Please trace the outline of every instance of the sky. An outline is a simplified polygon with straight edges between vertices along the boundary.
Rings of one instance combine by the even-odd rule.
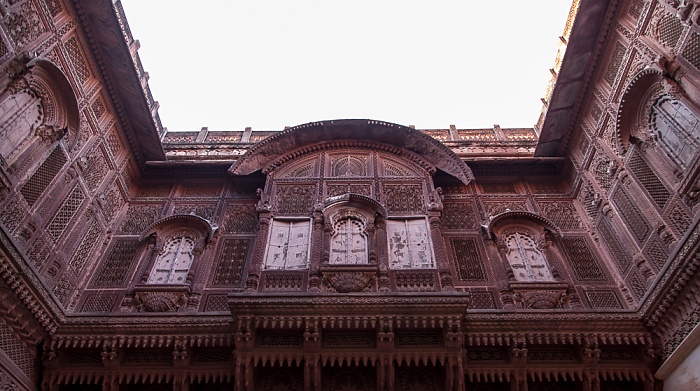
[[[142,44],[139,52],[144,68],[150,74],[149,84],[155,99],[160,102],[159,113],[164,126],[171,131],[195,131],[207,126],[211,130],[276,130],[309,122],[333,119],[368,118],[426,129],[446,129],[452,124],[459,128],[530,127],[536,122],[559,44],[571,2],[566,0],[503,0],[499,1],[447,0],[420,1],[408,0],[311,1],[307,0],[200,0],[196,2],[176,0],[121,0],[133,35]]]

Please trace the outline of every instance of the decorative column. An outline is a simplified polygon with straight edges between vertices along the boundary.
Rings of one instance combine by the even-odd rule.
[[[325,223],[321,204],[317,204],[314,209],[312,216],[312,222],[313,222],[311,238],[311,253],[309,257],[309,292],[320,292],[322,280],[320,270],[320,266],[323,261],[324,237],[324,233]]]
[[[375,239],[372,251],[375,255],[379,269],[378,290],[381,292],[390,292],[390,282],[388,270],[389,261],[388,260],[388,251],[386,225],[384,218],[378,212],[375,216],[374,225],[374,237]]]
[[[251,262],[248,272],[248,277],[246,281],[245,292],[257,292],[258,290],[263,261],[265,254],[265,248],[268,236],[270,221],[272,215],[269,208],[261,208],[261,204],[259,202],[257,209],[259,214],[258,218],[259,222],[258,234],[256,239]]]

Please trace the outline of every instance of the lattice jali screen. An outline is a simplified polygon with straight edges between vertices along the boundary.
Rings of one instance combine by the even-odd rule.
[[[195,363],[226,363],[232,361],[233,357],[232,348],[227,350],[203,350],[198,352],[196,356]]]
[[[628,163],[630,170],[639,181],[654,202],[659,208],[663,208],[667,203],[671,194],[663,184],[659,178],[649,166],[642,156],[635,150]]]
[[[145,205],[131,204],[124,219],[119,232],[126,234],[139,234],[145,230],[151,224],[156,221],[163,206],[159,204],[157,205]]]
[[[126,278],[133,267],[138,246],[138,240],[130,238],[115,238],[112,246],[107,256],[102,262],[102,266],[93,281],[92,286],[97,288],[120,287],[126,283]]]
[[[31,379],[34,379],[35,367],[34,358],[28,349],[21,341],[11,330],[9,326],[0,318],[0,349],[15,365],[19,369]]]
[[[571,202],[561,200],[554,202],[539,202],[540,207],[545,216],[551,220],[557,227],[563,230],[574,230],[582,228],[582,223],[579,217],[579,215],[576,209]]]
[[[664,244],[658,238],[654,238],[648,242],[644,250],[646,256],[652,264],[657,271],[662,269],[668,259],[668,252]]]
[[[61,276],[56,284],[53,288],[53,292],[61,304],[65,306],[68,299],[74,288],[73,283],[65,274]]]
[[[494,301],[493,296],[490,292],[486,291],[482,291],[470,290],[470,299],[468,307],[470,309],[496,309]]]
[[[686,231],[691,224],[691,220],[689,211],[686,211],[685,208],[678,203],[674,203],[668,212],[666,218],[670,223],[675,232],[682,236]]]
[[[621,65],[626,49],[624,45],[619,42],[616,42],[605,73],[603,78],[609,85],[613,85],[614,82]]]
[[[100,148],[96,148],[93,152],[87,159],[87,168],[83,171],[82,175],[87,186],[91,191],[95,190],[105,178],[109,170],[106,158]]]
[[[62,236],[66,229],[78,210],[83,204],[86,198],[86,196],[83,190],[80,186],[76,185],[66,198],[64,200],[60,208],[56,212],[48,224],[46,230],[53,239],[57,242]]]
[[[205,312],[218,312],[229,311],[228,300],[226,295],[211,294],[207,297],[206,302],[204,309]]]
[[[573,351],[568,349],[528,349],[527,355],[529,360],[536,361],[563,362],[576,362],[576,357]]]
[[[22,187],[20,192],[29,205],[33,206],[50,183],[56,176],[63,166],[65,165],[67,158],[61,147],[57,146],[51,153],[46,160],[42,163],[38,169]]]
[[[333,332],[324,334],[322,343],[324,348],[373,348],[376,344],[376,338],[374,332]]]
[[[586,296],[590,304],[591,308],[600,309],[622,309],[623,307],[618,297],[613,290],[590,290],[586,292]]]
[[[622,273],[626,273],[632,263],[629,252],[625,248],[620,242],[617,235],[613,229],[610,221],[606,218],[601,218],[597,227],[601,236],[612,256],[618,268]]]
[[[646,292],[647,287],[646,286],[646,282],[644,278],[640,275],[638,271],[634,270],[636,271],[631,272],[626,280],[627,284],[634,295],[638,299],[642,298]]]
[[[584,236],[566,236],[562,238],[563,246],[574,274],[579,281],[606,281],[606,276],[598,263],[597,258],[594,251]]]
[[[465,238],[451,238],[449,243],[452,249],[455,265],[460,281],[487,281],[486,273],[484,269],[484,263],[475,238],[467,237]]]
[[[88,260],[90,255],[95,248],[98,242],[102,232],[96,221],[94,220],[84,235],[77,249],[68,263],[68,270],[76,277],[79,275],[85,266]]]
[[[225,239],[222,245],[217,258],[211,285],[216,286],[238,285],[241,281],[243,271],[247,257],[251,239]]]
[[[500,194],[505,193],[516,193],[516,190],[513,184],[509,183],[483,183],[479,186],[481,186],[483,192],[486,193]]]
[[[637,361],[637,355],[633,351],[622,349],[615,349],[609,348],[611,349],[602,349],[600,355],[601,361]]]
[[[660,18],[657,27],[657,33],[660,42],[666,46],[671,47],[675,47],[683,31],[683,26],[680,20],[675,15],[667,14]]]
[[[635,238],[638,242],[642,242],[651,231],[651,227],[644,217],[642,213],[623,188],[619,188],[614,193],[612,197],[612,202],[616,205],[620,215]]]
[[[34,266],[38,268],[44,265],[49,258],[52,252],[53,246],[48,239],[46,239],[45,235],[38,235],[27,252],[27,256]]]
[[[173,359],[173,356],[171,352],[167,350],[159,350],[155,351],[134,351],[130,352],[126,355],[125,364],[128,365],[167,364],[172,363]]]
[[[83,83],[90,78],[91,74],[89,69],[86,63],[79,43],[75,36],[69,39],[65,43],[66,52],[73,65],[76,75],[79,81]]]
[[[487,349],[472,349],[474,348],[468,350],[468,357],[470,361],[501,361],[505,358],[501,350]]]
[[[421,346],[425,347],[436,346],[440,346],[442,342],[442,337],[440,331],[424,331],[426,332],[418,331],[414,332],[402,331],[395,334],[395,343],[397,347],[416,347]]]
[[[258,336],[257,345],[263,347],[269,347],[282,348],[286,347],[291,348],[301,347],[303,342],[302,333],[301,331],[297,332],[277,332],[261,331]]]
[[[97,350],[76,350],[69,353],[68,364],[75,365],[91,365],[89,364],[101,365],[102,361],[101,352]]]
[[[700,69],[700,34],[693,32],[689,36],[686,44],[682,52],[682,56],[697,69]]]
[[[81,308],[80,312],[91,313],[102,313],[111,312],[117,299],[117,294],[113,293],[107,293],[99,292],[97,293],[92,293],[87,295],[83,304]]]
[[[223,232],[232,233],[249,233],[256,232],[258,223],[258,219],[253,205],[239,205],[230,207],[226,212],[222,226]]]
[[[466,230],[475,227],[475,219],[471,203],[467,203],[445,202],[441,220],[447,229]]]

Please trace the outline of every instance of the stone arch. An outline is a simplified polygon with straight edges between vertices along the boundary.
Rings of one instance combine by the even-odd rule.
[[[212,240],[218,229],[218,227],[202,217],[192,214],[178,214],[163,218],[153,223],[140,234],[139,240],[143,241],[145,239],[154,235],[158,235],[163,232],[166,232],[173,229],[189,229],[200,233],[200,235],[208,241]]]
[[[38,139],[44,141],[53,142],[65,137],[68,139],[68,146],[71,150],[76,144],[79,138],[80,118],[77,99],[69,81],[60,69],[48,60],[35,58],[26,62],[27,58],[14,59],[9,68],[12,74],[10,83],[0,97],[0,106],[4,107],[0,129],[2,137],[6,141],[0,151],[6,162],[11,164]]]
[[[662,72],[655,68],[646,68],[635,75],[631,80],[625,90],[621,98],[616,121],[616,137],[618,153],[623,154],[627,151],[631,136],[641,140],[646,140],[651,138],[651,134],[646,131],[647,119],[643,113],[648,113],[652,101],[655,100],[654,97],[663,91],[663,82],[664,76]]]
[[[431,174],[439,169],[459,179],[467,185],[473,178],[473,174],[467,165],[451,150],[443,144],[429,136],[411,128],[395,124],[371,120],[333,120],[331,121],[313,122],[293,127],[265,139],[250,149],[231,166],[229,172],[234,175],[247,175],[259,170],[268,172],[288,160],[317,149],[319,144],[346,141],[352,141],[356,143],[368,142],[391,149],[396,153],[404,156],[411,155],[418,156],[432,167]]]
[[[37,91],[41,91],[43,105],[45,112],[44,126],[65,132],[68,139],[68,145],[70,150],[76,145],[79,138],[80,124],[80,118],[78,102],[74,91],[69,81],[63,72],[54,64],[46,59],[34,59],[27,64],[29,71],[27,78],[29,86]]]
[[[490,219],[488,223],[484,227],[488,236],[491,237],[500,229],[506,225],[515,224],[525,224],[541,226],[557,236],[562,238],[562,232],[555,224],[548,219],[535,213],[524,211],[507,211],[497,215]]]

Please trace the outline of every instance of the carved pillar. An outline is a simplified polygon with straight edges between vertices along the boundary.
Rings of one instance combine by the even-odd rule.
[[[323,261],[324,237],[324,218],[320,206],[314,209],[312,217],[313,224],[311,238],[311,253],[309,256],[309,292],[320,292],[321,282],[320,265]]]
[[[584,371],[583,376],[584,377],[583,382],[583,391],[600,391],[600,383],[599,376],[596,370],[592,369]]]
[[[442,226],[440,218],[441,213],[438,211],[429,211],[428,213],[431,232],[431,238],[433,243],[436,261],[436,265],[438,270],[441,286],[443,291],[454,291],[453,281],[447,257],[447,253],[446,246],[442,232],[441,227]]]
[[[380,214],[376,214],[374,223],[375,229],[375,243],[373,250],[376,255],[379,271],[378,288],[380,292],[386,292],[390,291],[390,283],[388,271],[389,262],[388,257],[387,237],[386,228],[386,223],[384,219]]]
[[[261,211],[259,214],[259,226],[258,233],[253,252],[252,259],[248,273],[248,277],[246,283],[246,292],[256,292],[258,289],[263,260],[265,255],[265,248],[267,241],[271,215],[270,211]]]

